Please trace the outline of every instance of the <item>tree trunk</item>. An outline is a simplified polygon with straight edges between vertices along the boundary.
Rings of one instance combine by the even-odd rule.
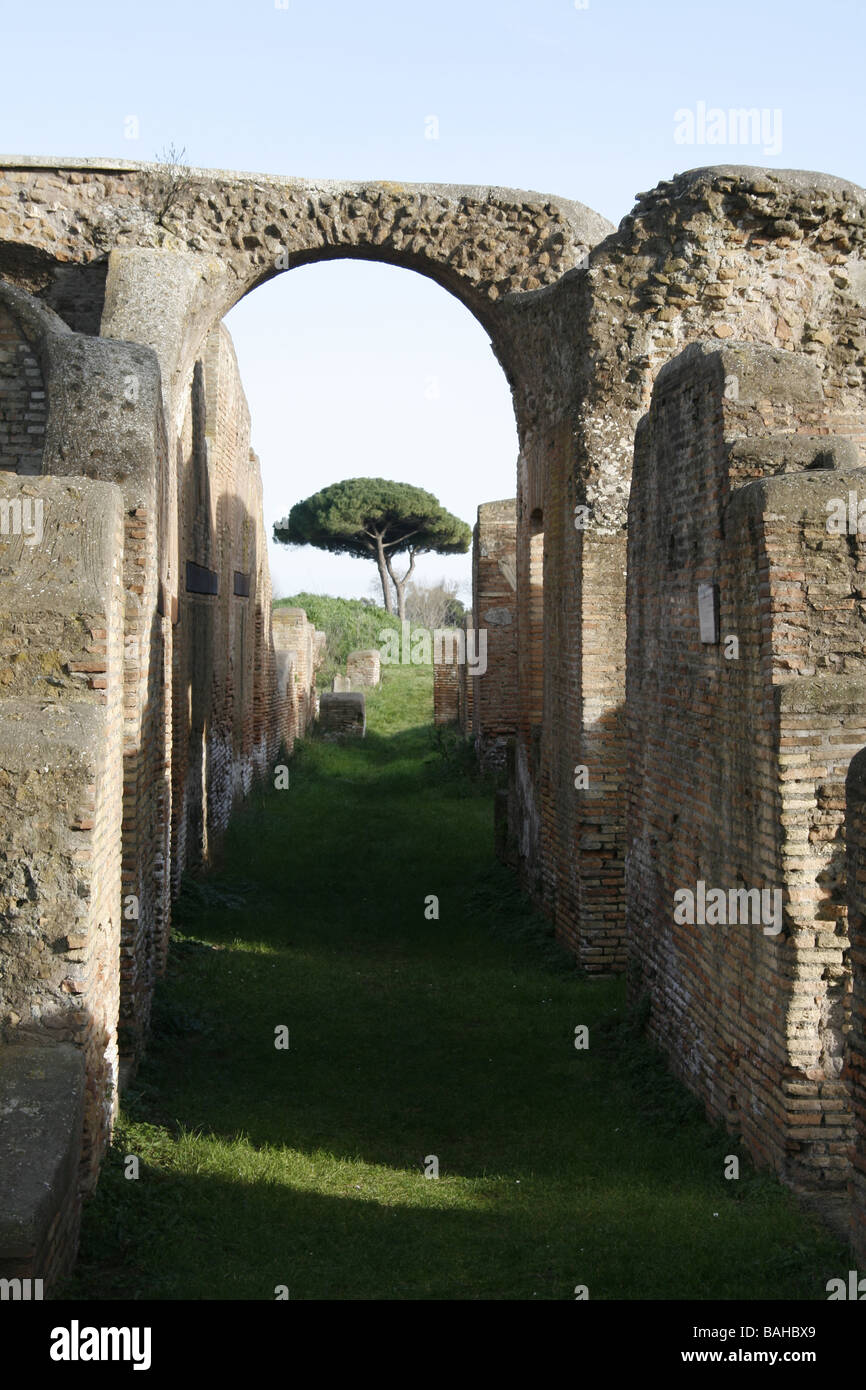
[[[403,577],[398,579],[393,570],[390,556],[386,556],[387,569],[396,591],[398,603],[398,615],[401,622],[405,620],[405,587],[415,568],[415,550],[409,549],[410,565]]]
[[[393,605],[389,580],[389,569],[381,535],[377,539],[377,550],[376,559],[383,591],[384,605],[386,611],[389,615],[393,615]]]

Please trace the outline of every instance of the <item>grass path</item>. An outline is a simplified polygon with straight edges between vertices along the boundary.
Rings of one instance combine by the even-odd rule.
[[[219,869],[183,894],[169,972],[157,993],[151,1049],[125,1102],[113,1150],[85,1218],[81,1260],[59,1295],[73,1298],[271,1299],[282,1284],[294,1299],[573,1299],[578,1284],[594,1299],[826,1298],[825,1282],[850,1268],[846,1249],[800,1211],[790,1194],[742,1160],[739,1181],[724,1180],[725,1154],[738,1151],[664,1071],[626,1019],[622,981],[583,981],[517,893],[510,874],[491,861],[492,811],[490,794],[466,776],[458,745],[447,740],[438,751],[429,720],[430,668],[391,669],[368,705],[369,737],[345,747],[308,742],[290,764],[291,787],[255,797],[233,824]],[[589,1050],[574,1049],[575,1026],[589,1026]],[[126,1154],[140,1158],[139,1179],[125,1178]],[[439,897],[439,920],[424,918],[428,894]],[[273,1045],[280,1025],[290,1030],[288,1051]],[[423,1174],[435,1154],[439,1179]]]

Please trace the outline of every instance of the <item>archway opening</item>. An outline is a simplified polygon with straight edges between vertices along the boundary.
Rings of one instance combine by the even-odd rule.
[[[272,627],[279,689],[295,708],[289,719],[289,743],[308,729],[317,696],[363,684],[363,673],[349,657],[357,648],[378,650],[380,661],[427,667],[426,721],[463,723],[462,733],[478,735],[458,698],[468,661],[480,681],[486,646],[471,625],[473,553],[418,555],[406,592],[406,618],[385,642],[385,597],[375,562],[306,546],[289,548],[274,541],[274,527],[298,501],[350,478],[381,478],[421,488],[472,530],[482,503],[514,493],[517,438],[510,389],[483,327],[465,306],[434,280],[392,265],[341,258],[300,266],[270,281],[267,295],[249,292],[207,335],[195,356],[185,397],[176,459],[180,589],[179,636],[173,650],[173,885],[200,860],[184,847],[217,841],[234,804],[266,761],[269,639]],[[453,700],[444,711],[433,694],[442,661],[452,666]],[[393,568],[405,574],[409,559],[397,553]],[[451,630],[454,639],[437,644],[437,634]]]
[[[433,494],[447,511],[474,528],[481,503],[514,494],[517,434],[510,389],[485,329],[468,307],[434,279],[387,262],[340,257],[302,265],[268,283],[268,293],[248,293],[222,321],[232,334],[250,411],[255,449],[261,460],[265,527],[276,601],[291,599],[303,608],[306,594],[326,594],[383,607],[383,586],[372,561],[330,554],[310,547],[288,548],[273,542],[273,524],[286,516],[294,503],[348,477],[380,477],[418,487]],[[417,558],[407,589],[407,619],[430,632],[432,650],[437,629],[459,623],[472,607],[472,550],[459,555],[423,554]],[[409,559],[403,554],[393,564],[398,576],[406,573]],[[423,641],[409,655],[425,656]],[[328,668],[323,686],[338,672]],[[446,719],[460,718],[456,704]]]
[[[266,526],[269,531],[295,500],[344,477],[381,475],[431,490],[447,509],[473,526],[479,503],[514,493],[517,438],[510,390],[482,325],[458,299],[428,277],[378,261],[342,258],[302,265],[268,283],[266,292],[248,293],[223,319],[232,336],[251,415],[254,446],[261,460]],[[309,585],[336,584],[359,598],[377,585],[366,561],[333,557],[313,549],[291,550],[268,544],[275,589],[291,593]],[[441,574],[469,581],[467,557],[419,557],[414,579],[428,581]]]

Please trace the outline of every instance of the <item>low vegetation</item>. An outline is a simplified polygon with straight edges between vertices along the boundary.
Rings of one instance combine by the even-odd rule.
[[[167,978],[157,988],[153,1041],[123,1108],[114,1146],[86,1215],[80,1264],[60,1297],[271,1300],[284,1287],[292,1300],[572,1300],[583,1285],[592,1299],[825,1299],[825,1281],[848,1271],[849,1255],[772,1177],[756,1174],[740,1153],[740,1178],[725,1180],[726,1156],[738,1150],[667,1072],[626,1010],[623,980],[585,980],[520,893],[511,874],[491,860],[492,801],[485,781],[466,773],[464,743],[430,726],[432,672],[412,666],[386,669],[381,689],[368,697],[369,737],[340,746],[310,739],[294,756],[288,791],[264,790],[235,818],[217,871],[183,888]],[[577,1027],[588,1028],[588,1048],[575,1048]],[[130,1155],[141,1162],[137,1179],[128,1176]],[[288,1049],[274,1044],[287,1029]]]
[[[321,690],[330,688],[335,674],[345,672],[347,657],[351,651],[359,649],[380,649],[381,643],[380,632],[390,629],[400,632],[400,619],[366,599],[347,599],[301,592],[291,597],[277,600],[274,606],[289,606],[302,608],[316,628],[327,633],[327,642],[324,659],[317,673],[317,684]]]

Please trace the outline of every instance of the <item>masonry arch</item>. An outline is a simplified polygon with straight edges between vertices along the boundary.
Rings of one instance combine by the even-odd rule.
[[[111,676],[110,737],[94,737],[87,787],[105,773],[104,823],[126,839],[97,892],[68,894],[92,943],[125,893],[138,903],[139,917],[123,926],[125,991],[117,1034],[97,1041],[108,1070],[90,1064],[90,1093],[116,1072],[112,1049],[134,1062],[146,1027],[152,981],[167,946],[169,842],[173,644],[189,649],[191,623],[173,631],[182,575],[177,569],[178,449],[195,362],[220,353],[220,325],[229,307],[284,270],[345,257],[380,261],[427,275],[460,300],[486,330],[512,388],[520,437],[518,520],[528,575],[534,509],[544,523],[544,694],[538,758],[528,736],[517,742],[512,789],[523,874],[590,971],[624,965],[623,904],[630,899],[645,959],[649,921],[624,872],[627,744],[623,711],[626,593],[626,530],[636,431],[662,365],[699,340],[729,345],[735,394],[719,389],[713,422],[755,388],[756,415],[735,447],[769,436],[765,488],[774,483],[780,440],[810,430],[849,438],[848,470],[863,459],[866,191],[822,175],[723,167],[689,171],[643,195],[617,231],[580,204],[516,190],[380,183],[329,183],[191,171],[182,188],[166,190],[164,168],[123,162],[20,160],[3,165],[0,289],[29,295],[33,313],[61,316],[35,337],[13,311],[32,348],[41,343],[49,413],[41,473],[58,515],[79,527],[83,508],[64,479],[73,477],[95,537],[110,523],[110,545],[89,547],[99,562],[92,628],[70,622],[66,656],[76,669],[27,693],[42,729],[44,705],[75,695],[96,728],[102,716],[103,662]],[[257,642],[253,681],[263,708],[258,728],[276,728],[291,664],[281,670],[261,632],[260,615],[269,613],[266,567],[246,540],[257,529],[258,501],[251,485],[235,513],[218,517],[199,600],[218,570],[227,603],[245,604]],[[790,1020],[817,1019],[820,1046],[838,1062],[838,960],[823,958],[802,972],[806,1012]],[[743,1076],[741,1113],[754,1117],[755,1151],[781,1150],[778,1095],[760,1091],[767,1072],[753,1053]],[[839,873],[839,775],[827,794],[798,797],[797,774],[778,778],[794,801],[816,803],[813,844],[825,846],[831,875]],[[801,676],[772,685],[793,727],[819,710],[831,728],[835,708]],[[240,757],[219,741],[221,814],[235,785],[274,748],[255,736]],[[865,706],[850,680],[856,644],[847,632],[827,674],[844,711]],[[46,592],[42,572],[37,583],[8,583],[9,611],[27,615],[32,592]],[[864,1057],[863,982],[855,974],[854,1070]],[[779,389],[785,364],[801,379],[804,360],[819,376],[803,395]],[[849,873],[855,943],[864,935],[858,864]],[[54,998],[67,1009],[63,953],[52,950]],[[855,774],[848,847],[864,836]],[[83,802],[75,836],[102,836]],[[88,1119],[93,1153],[106,1134],[105,1116]],[[573,783],[576,763],[590,770],[589,796]],[[745,1018],[739,976],[731,989],[732,1012]],[[862,1085],[855,1098],[860,1156],[864,1132]],[[46,825],[64,812],[57,797],[44,801]],[[828,1089],[823,1134],[842,1095]],[[826,884],[813,875],[815,907],[824,910]],[[752,374],[749,345],[762,345],[763,365]],[[860,1249],[866,1194],[856,1186]],[[808,1072],[816,1049],[810,1037],[799,1054]],[[755,1017],[761,1019],[768,992],[758,980]],[[659,740],[660,787],[667,776],[667,746]],[[829,917],[815,914],[822,956]],[[122,736],[126,765],[106,757]],[[2,486],[21,490],[32,485],[7,473]],[[842,1085],[835,1075],[805,1081],[826,1088]],[[792,1127],[802,1102],[794,1092],[787,1111]],[[9,767],[27,745],[9,739]],[[817,969],[826,1006],[813,1007]],[[694,626],[693,589],[682,609]],[[41,898],[28,904],[38,927]],[[584,506],[590,525],[574,525]]]
[[[284,271],[317,261],[342,258],[370,259],[412,270],[436,280],[465,304],[487,330],[513,390],[520,383],[521,363],[512,345],[508,310],[514,300],[553,285],[583,261],[591,248],[612,230],[610,224],[586,207],[570,200],[519,190],[471,186],[320,182],[192,171],[168,218],[158,216],[164,197],[159,166],[139,165],[119,171],[98,170],[126,212],[121,193],[138,201],[140,225],[118,237],[110,253],[101,334],[150,343],[159,356],[168,400],[177,404],[194,357],[210,329],[252,289]],[[74,205],[79,185],[71,183],[64,191]]]

